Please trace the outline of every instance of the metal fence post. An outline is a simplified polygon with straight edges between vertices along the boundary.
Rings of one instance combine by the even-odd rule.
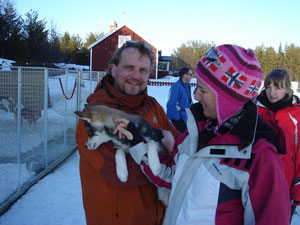
[[[90,92],[89,92],[91,95],[92,91],[92,71],[91,70],[89,71],[90,75],[89,73],[90,77],[89,75],[90,83]]]
[[[67,148],[67,100],[65,97],[65,113],[64,118],[65,122],[64,127],[64,150],[68,149]],[[65,72],[65,92],[67,95],[68,91],[68,69],[66,69]]]
[[[22,86],[22,68],[20,67],[18,67],[18,90],[17,105],[17,109],[13,109],[16,110],[17,110],[17,133],[18,149],[17,156],[18,172],[19,176],[18,177],[18,191],[20,191],[21,187],[21,151],[22,146],[21,133],[21,114],[22,106],[21,108]]]
[[[77,75],[77,102],[76,109],[78,112],[81,108],[81,91],[80,84],[81,82],[80,73],[78,70]]]
[[[45,68],[44,71],[44,159],[45,169],[49,168],[48,167],[48,68]]]
[[[80,107],[81,105],[81,89],[80,82],[81,84],[80,74],[81,73],[77,72],[77,100],[76,107],[76,111],[78,111],[82,108]],[[77,116],[75,117],[76,121],[76,126],[78,122],[78,120],[79,120]]]

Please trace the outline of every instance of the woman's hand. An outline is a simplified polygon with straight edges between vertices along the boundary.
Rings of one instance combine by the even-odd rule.
[[[117,119],[113,120],[114,123],[118,123],[118,124],[115,129],[114,128],[113,134],[118,134],[119,138],[120,139],[124,139],[125,137],[129,140],[133,140],[133,136],[132,133],[127,130],[127,127],[130,121],[124,118],[119,118],[121,119]]]
[[[116,119],[112,122],[119,123],[113,132],[113,134],[118,134],[119,138],[122,139],[126,138],[129,142],[131,146],[134,146],[143,141],[143,139],[139,132],[139,131],[134,123],[129,121],[129,120],[123,118],[119,119]]]

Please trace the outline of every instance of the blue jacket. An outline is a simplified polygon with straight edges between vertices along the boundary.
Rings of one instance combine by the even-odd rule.
[[[172,85],[169,92],[169,98],[167,104],[167,115],[168,119],[172,119],[176,120],[183,119],[186,124],[187,119],[187,115],[185,110],[186,108],[190,108],[191,101],[191,89],[188,83],[184,83],[179,77],[179,80]]]

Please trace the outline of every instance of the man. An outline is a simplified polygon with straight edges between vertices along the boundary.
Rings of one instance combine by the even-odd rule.
[[[191,80],[193,73],[192,75],[192,70],[189,68],[184,67],[179,71],[179,75],[180,77],[176,83],[174,83],[170,89],[169,94],[169,99],[167,103],[167,116],[171,121],[178,131],[183,132],[187,129],[186,124],[187,119],[187,115],[185,109],[190,107],[191,103],[192,103],[191,94],[191,89],[189,83]]]
[[[164,211],[164,207],[157,197],[156,187],[145,177],[140,168],[133,160],[130,155],[127,155],[128,178],[125,183],[121,182],[116,175],[115,164],[115,154],[116,150],[110,142],[102,144],[97,150],[92,151],[85,148],[85,142],[87,138],[87,133],[84,126],[84,122],[80,120],[77,127],[76,136],[77,143],[80,156],[80,172],[84,207],[86,216],[87,225],[113,224],[132,225],[149,224],[153,225],[162,223]],[[176,137],[178,133],[168,120],[163,109],[155,99],[147,95],[147,85],[150,73],[154,65],[154,57],[151,48],[142,42],[127,41],[121,48],[117,50],[110,61],[107,74],[98,85],[93,93],[87,99],[87,104],[98,105],[106,105],[110,107],[116,108],[128,113],[139,114],[142,116],[154,127],[169,131]]]

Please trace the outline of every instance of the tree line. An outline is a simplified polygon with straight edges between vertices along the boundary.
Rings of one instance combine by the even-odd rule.
[[[16,11],[13,4],[8,0],[0,0],[0,58],[4,58],[16,61],[16,65],[45,66],[52,67],[54,63],[62,62],[67,63],[72,63],[82,65],[89,65],[89,53],[88,46],[105,34],[103,32],[95,33],[90,32],[84,41],[79,35],[72,35],[66,32],[61,36],[51,24],[51,29],[47,29],[47,21],[44,19],[39,19],[39,15],[37,11],[31,10],[25,14],[24,20]]]
[[[289,73],[293,81],[300,81],[300,48],[293,43],[291,44],[286,44],[283,48],[281,43],[277,51],[272,47],[265,47],[263,44],[255,48],[255,53],[260,63],[264,77],[271,71],[276,68],[286,69]],[[182,67],[186,67],[195,68],[199,60],[207,51],[211,46],[217,46],[213,43],[205,43],[200,41],[192,40],[182,44],[176,49],[171,56],[170,70],[177,71]]]

